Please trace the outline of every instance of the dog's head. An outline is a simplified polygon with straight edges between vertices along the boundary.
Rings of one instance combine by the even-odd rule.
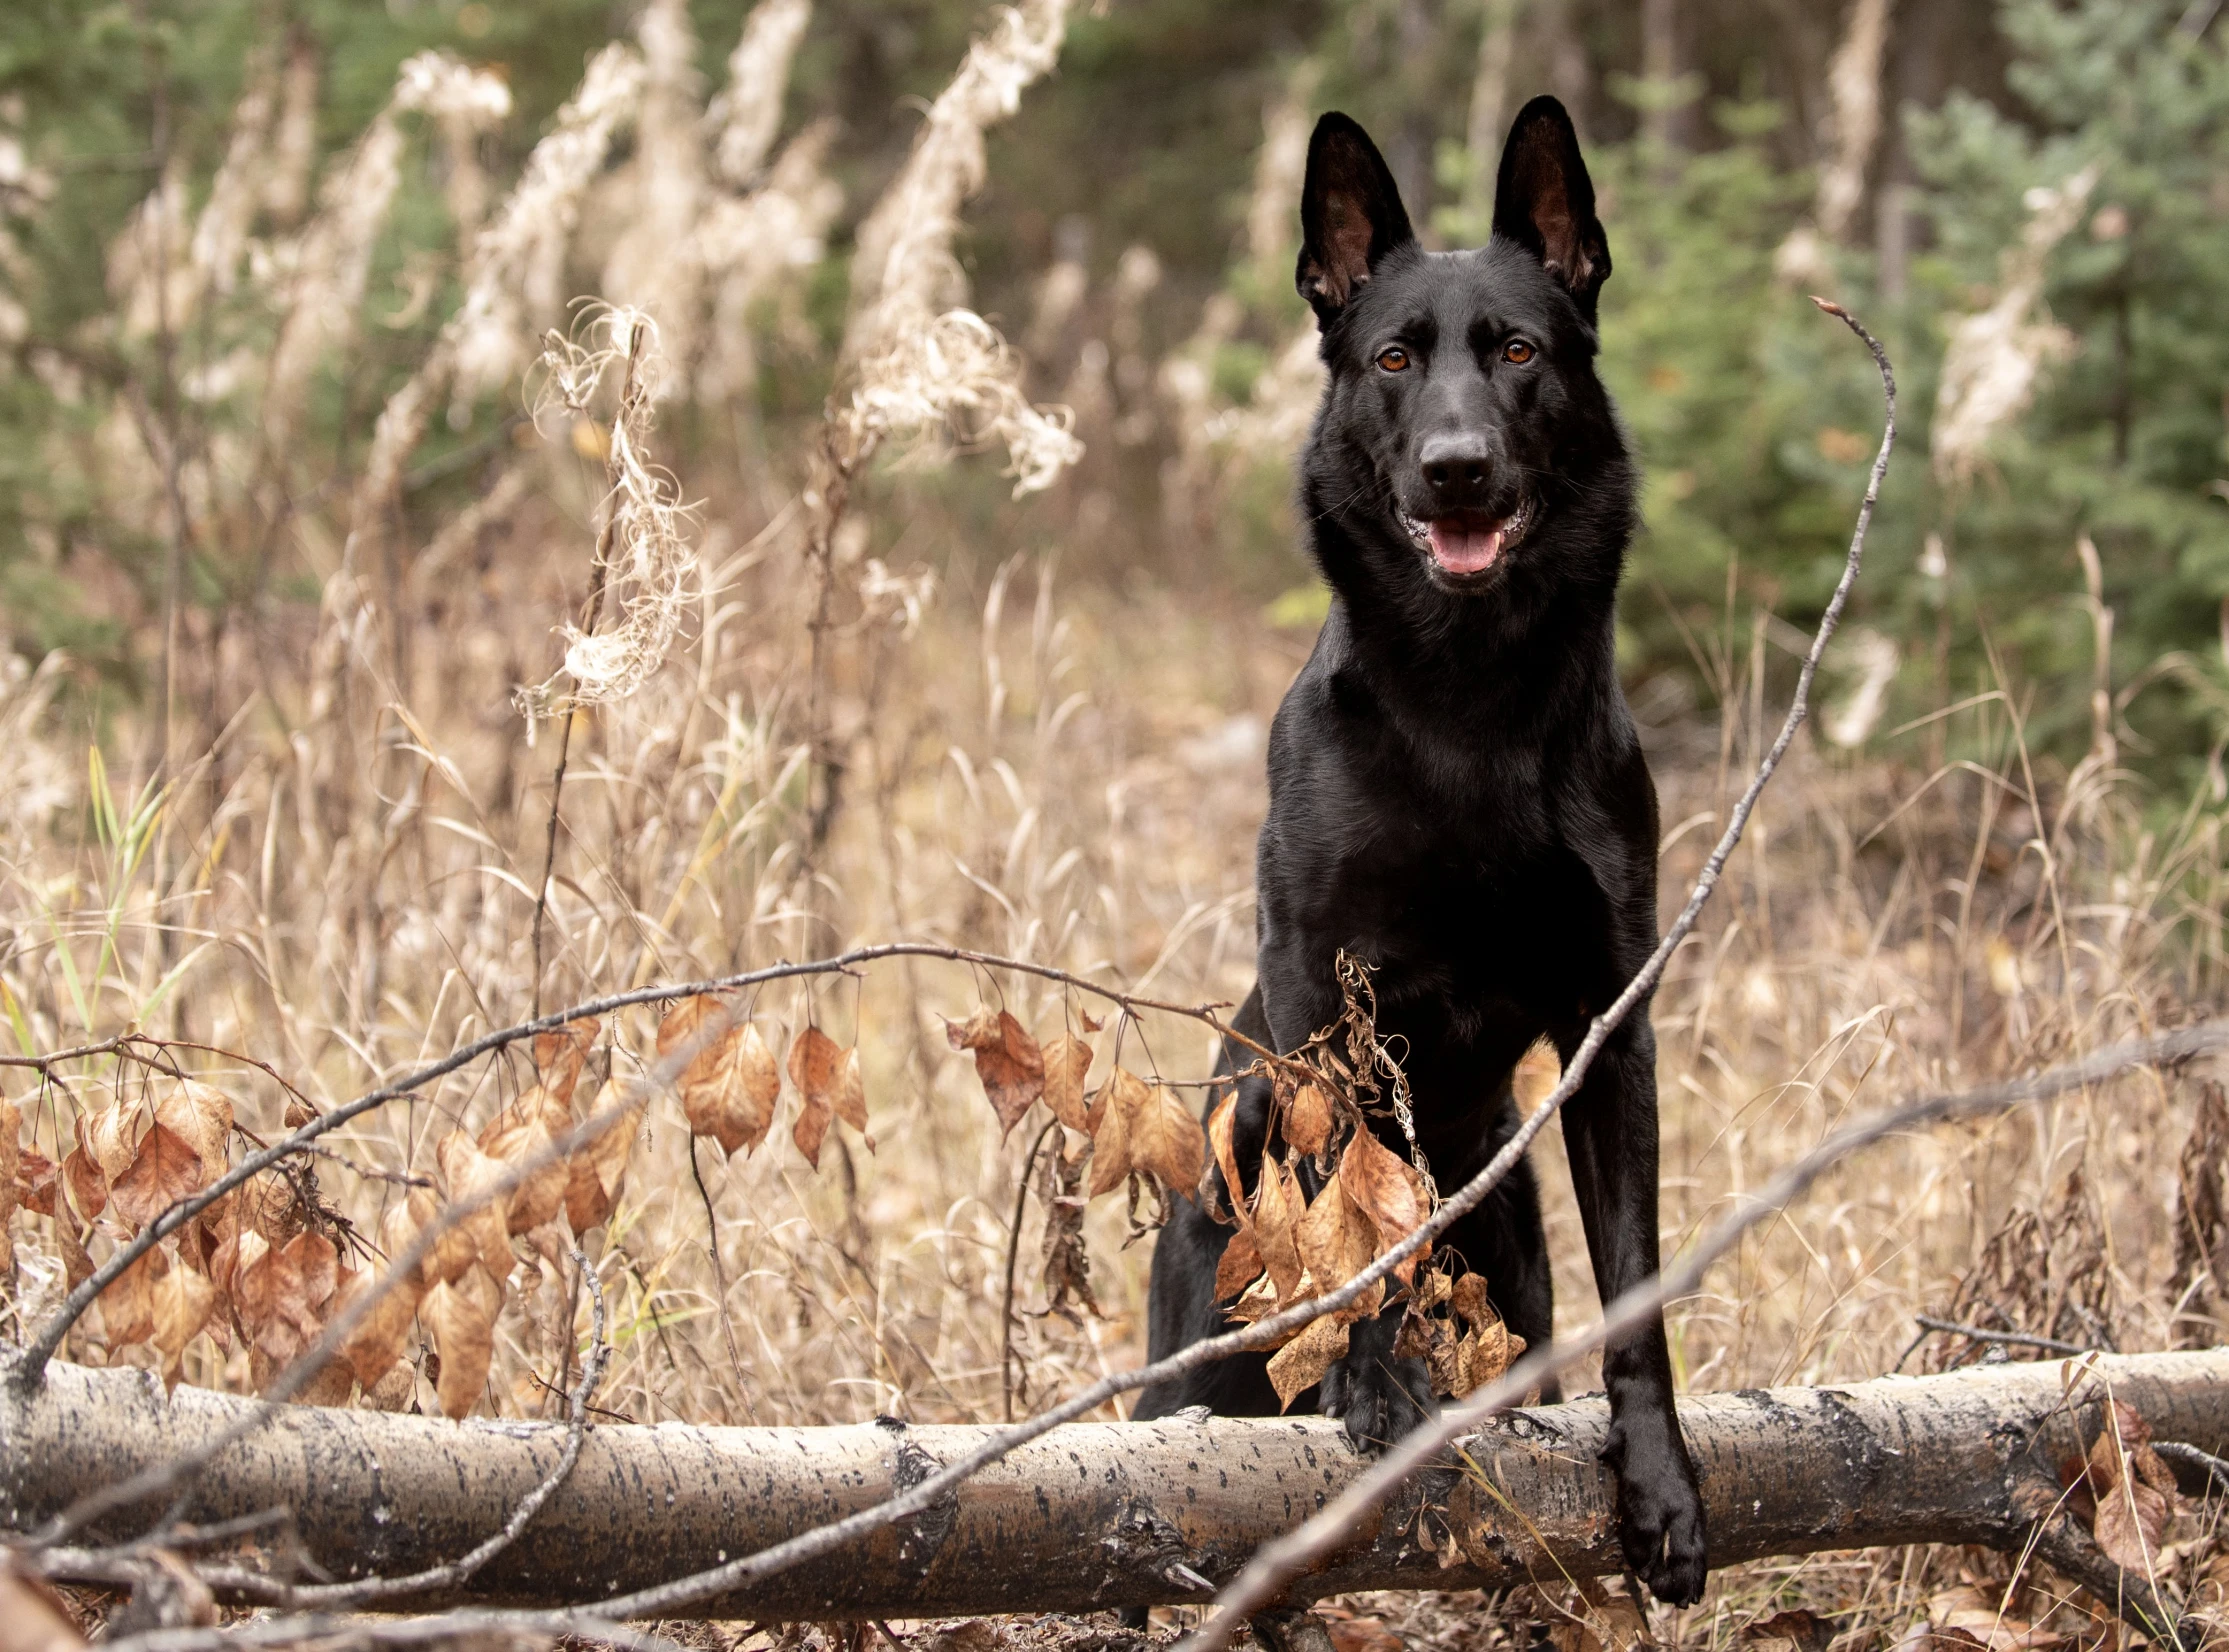
[[[1312,136],[1302,206],[1303,238],[1296,283],[1318,317],[1329,380],[1304,467],[1304,497],[1311,520],[1336,531],[1373,585],[1423,601],[1538,593],[1573,579],[1615,582],[1631,520],[1632,473],[1608,398],[1595,374],[1597,298],[1612,263],[1572,124],[1558,101],[1542,96],[1520,111],[1501,159],[1491,241],[1476,251],[1429,254],[1416,242],[1392,175],[1363,128],[1341,114],[1325,114]]]

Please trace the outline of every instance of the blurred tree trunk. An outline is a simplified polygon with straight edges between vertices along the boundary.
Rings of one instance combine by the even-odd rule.
[[[1677,0],[1641,0],[1642,55],[1641,74],[1649,98],[1643,105],[1643,132],[1645,137],[1666,148],[1688,148],[1693,142],[1692,99],[1677,100],[1681,73],[1680,9]]]
[[[1491,208],[1501,147],[1514,111],[1510,107],[1510,79],[1516,32],[1524,8],[1523,0],[1481,0],[1482,25],[1466,130],[1467,170],[1463,206],[1467,214],[1480,218]]]

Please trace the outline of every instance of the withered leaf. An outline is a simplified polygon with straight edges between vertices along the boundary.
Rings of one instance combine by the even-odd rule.
[[[381,1244],[390,1265],[397,1261],[422,1230],[432,1225],[439,1215],[439,1203],[433,1193],[424,1188],[413,1188],[402,1202],[390,1206],[382,1219]],[[402,1283],[414,1295],[422,1290],[435,1275],[433,1270],[434,1256],[430,1255],[406,1270]],[[453,1231],[444,1238],[457,1240],[468,1260],[473,1253],[470,1240]]]
[[[772,1123],[780,1089],[780,1073],[774,1057],[754,1023],[735,1025],[693,1060],[679,1080],[683,1107],[692,1135],[716,1140],[725,1156],[751,1152],[763,1140]]]
[[[1312,1082],[1294,1083],[1280,1070],[1279,1098],[1283,1103],[1281,1126],[1285,1140],[1305,1155],[1320,1156],[1329,1143],[1334,1116],[1330,1097],[1320,1085]]]
[[[256,1345],[279,1367],[293,1360],[321,1331],[326,1308],[338,1284],[338,1255],[330,1239],[306,1229],[280,1248],[267,1248],[250,1263],[246,1235],[242,1240],[242,1261],[234,1272],[234,1301],[241,1320]]]
[[[482,1130],[476,1143],[482,1152],[508,1170],[525,1164],[550,1149],[556,1133],[571,1127],[568,1110],[548,1089],[536,1084],[495,1115]],[[523,1233],[554,1218],[564,1199],[568,1167],[555,1157],[532,1172],[508,1195],[506,1221],[509,1233]]]
[[[401,1355],[413,1320],[417,1313],[421,1292],[411,1281],[400,1278],[369,1306],[365,1316],[344,1340],[338,1356],[368,1391],[392,1371]],[[351,1308],[378,1280],[374,1273],[353,1274],[336,1292],[333,1304],[334,1318]]]
[[[866,1121],[863,1088],[856,1049],[844,1050],[816,1027],[808,1025],[794,1040],[787,1062],[790,1077],[801,1098],[801,1110],[793,1128],[793,1142],[816,1170],[820,1151],[832,1118],[839,1118],[862,1130]]]
[[[78,1142],[111,1185],[122,1175],[132,1162],[137,1146],[138,1134],[136,1110],[128,1110],[117,1102],[81,1116],[78,1122]]]
[[[1215,1283],[1215,1301],[1229,1301],[1241,1295],[1254,1280],[1263,1275],[1263,1265],[1252,1233],[1244,1228],[1230,1236],[1219,1263]]]
[[[462,1205],[479,1201],[457,1225],[442,1235],[424,1266],[429,1278],[446,1280],[456,1278],[474,1259],[499,1277],[507,1275],[513,1262],[507,1241],[509,1197],[488,1191],[507,1174],[507,1166],[485,1154],[465,1131],[453,1130],[441,1140],[435,1153],[451,1202]]]
[[[19,1180],[22,1162],[20,1109],[4,1096],[0,1096],[0,1232],[4,1232],[7,1221],[16,1208],[20,1198]]]
[[[21,1208],[31,1213],[53,1217],[56,1213],[59,1167],[36,1149],[21,1149],[15,1181]]]
[[[1203,1175],[1200,1204],[1202,1209],[1219,1221],[1233,1223],[1244,1231],[1251,1223],[1243,1183],[1238,1171],[1235,1142],[1236,1096],[1234,1091],[1225,1096],[1210,1113],[1206,1128],[1206,1137],[1215,1166],[1220,1171],[1224,1192],[1222,1205],[1210,1198],[1210,1179]]]
[[[946,1022],[948,1042],[955,1051],[972,1051],[979,1079],[1002,1126],[1002,1134],[1010,1133],[1014,1124],[1045,1091],[1046,1071],[1043,1053],[1033,1038],[1008,1011],[980,1008],[963,1023]]]
[[[2092,1532],[2101,1551],[2121,1569],[2148,1572],[2156,1567],[2165,1529],[2175,1510],[2176,1490],[2172,1474],[2150,1445],[2150,1428],[2140,1413],[2125,1401],[2113,1401],[2110,1415],[2088,1455],[2088,1475],[2097,1507]]]
[[[1146,1102],[1146,1085],[1119,1064],[1102,1089],[1097,1114],[1092,1161],[1092,1177],[1086,1196],[1094,1199],[1121,1185],[1134,1167],[1130,1144],[1131,1123]]]
[[[7,1627],[0,1640],[6,1652],[81,1652],[88,1644],[61,1598],[49,1585],[11,1570],[0,1570],[0,1623]]]
[[[579,1148],[569,1162],[564,1211],[572,1232],[577,1236],[607,1221],[615,1205],[642,1120],[642,1108],[629,1109],[603,1131]]]
[[[1085,1084],[1094,1056],[1092,1048],[1086,1041],[1064,1033],[1043,1046],[1042,1053],[1044,1075],[1043,1094],[1048,1105],[1063,1125],[1088,1134],[1091,1126],[1090,1114],[1085,1095]]]
[[[1334,1173],[1301,1215],[1295,1230],[1302,1262],[1307,1269],[1312,1295],[1327,1292],[1345,1283],[1370,1262],[1375,1256],[1375,1233],[1366,1215],[1357,1207],[1345,1189],[1343,1173]],[[1350,1314],[1364,1311],[1371,1298],[1367,1295],[1348,1310]]]
[[[1279,1398],[1281,1410],[1289,1409],[1294,1399],[1321,1380],[1331,1364],[1346,1355],[1351,1331],[1346,1320],[1334,1314],[1314,1320],[1268,1360],[1268,1375]]]
[[[1367,1127],[1356,1129],[1342,1156],[1338,1179],[1355,1205],[1369,1218],[1378,1239],[1373,1256],[1390,1248],[1414,1230],[1427,1214],[1427,1196],[1422,1178],[1408,1161],[1386,1148]],[[1414,1254],[1394,1271],[1403,1284],[1412,1281],[1420,1256]]]
[[[234,1122],[234,1110],[228,1097],[218,1088],[189,1078],[177,1081],[158,1098],[154,1114],[157,1125],[166,1126],[192,1145],[203,1162],[204,1185],[221,1177],[228,1165],[228,1145]]]
[[[101,1215],[108,1201],[108,1181],[83,1144],[81,1125],[80,1144],[65,1156],[60,1169],[61,1180],[67,1189],[69,1201],[84,1220],[89,1222]]]
[[[101,1308],[104,1333],[111,1350],[148,1340],[154,1333],[153,1307],[151,1291],[154,1250],[135,1261],[105,1288],[97,1299]]]
[[[181,1263],[175,1263],[153,1280],[150,1289],[152,1340],[161,1355],[166,1378],[175,1377],[184,1347],[207,1322],[216,1303],[216,1287],[206,1277]]]
[[[116,1214],[135,1229],[145,1226],[172,1204],[200,1189],[208,1180],[203,1159],[192,1143],[158,1120],[142,1139],[132,1160],[110,1188],[110,1203]]]
[[[1297,1296],[1305,1266],[1298,1244],[1297,1227],[1303,1208],[1300,1190],[1290,1170],[1265,1154],[1252,1212],[1253,1231],[1256,1247],[1280,1302],[1289,1305]]]
[[[1090,1262],[1082,1231],[1087,1202],[1082,1191],[1082,1180],[1087,1161],[1081,1153],[1073,1161],[1057,1149],[1046,1160],[1046,1224],[1041,1243],[1047,1313],[1060,1313],[1073,1319],[1078,1306],[1096,1316],[1102,1316],[1090,1285]]]
[[[437,1392],[445,1415],[459,1421],[471,1412],[484,1392],[492,1359],[494,1325],[503,1303],[503,1285],[485,1268],[475,1267],[429,1290],[419,1306],[419,1316],[441,1360]]]
[[[569,1107],[579,1079],[600,1032],[600,1024],[594,1017],[584,1017],[567,1023],[556,1029],[536,1035],[532,1042],[532,1057],[540,1083],[563,1106]]]

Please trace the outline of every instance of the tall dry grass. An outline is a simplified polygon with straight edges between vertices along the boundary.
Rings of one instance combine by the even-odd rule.
[[[260,1137],[280,1130],[288,1082],[321,1107],[548,1002],[905,937],[1007,952],[1178,1001],[1236,1001],[1252,975],[1251,862],[1266,724],[1309,640],[1237,604],[1062,584],[1058,548],[1017,549],[978,580],[930,511],[901,528],[876,515],[904,479],[863,467],[846,515],[799,497],[823,432],[800,429],[752,486],[698,474],[663,483],[648,422],[614,424],[616,379],[580,364],[468,508],[432,524],[395,509],[405,465],[442,398],[518,375],[581,259],[568,234],[619,129],[643,122],[639,159],[695,147],[683,194],[711,203],[684,260],[662,269],[641,247],[680,220],[678,200],[647,190],[602,267],[660,315],[679,395],[725,395],[751,358],[729,335],[755,301],[816,257],[837,211],[810,130],[774,159],[777,99],[806,8],[767,0],[739,42],[722,103],[697,111],[682,7],[653,5],[634,48],[615,43],[460,255],[467,299],[383,418],[362,473],[272,508],[317,460],[285,435],[311,363],[348,348],[410,109],[465,127],[497,97],[461,65],[422,60],[270,260],[260,299],[280,346],[247,400],[267,447],[110,438],[97,457],[141,491],[150,529],[259,532],[326,580],[326,598],[182,635],[170,730],[124,715],[89,739],[61,657],[0,683],[11,782],[0,802],[0,1015],[20,1055],[137,1029],[208,1048],[188,1057]],[[2023,743],[2021,684],[2003,680],[1939,714],[1977,758],[1926,771],[1927,728],[1877,738],[1862,758],[1807,743],[1793,756],[1657,999],[1668,1252],[1732,1197],[1858,1110],[1920,1088],[1975,1082],[2192,1016],[2223,987],[2224,844],[2210,806],[2165,818],[2105,761],[2054,774]],[[762,992],[750,1013],[792,1034],[809,1019],[862,1052],[870,1130],[836,1132],[816,1173],[779,1132],[749,1158],[692,1157],[677,1101],[654,1101],[617,1211],[589,1252],[611,1306],[616,1355],[598,1403],[629,1418],[778,1423],[997,1417],[1008,1250],[1018,1209],[1020,1406],[1141,1356],[1145,1247],[1110,1200],[1087,1223],[1098,1315],[1039,1312],[1044,1188],[1018,1195],[1031,1128],[1005,1139],[939,1020],[996,1001],[1042,1031],[1073,1014],[1059,988],[916,959]],[[2173,1212],[2195,1086],[2144,1074],[2009,1120],[1919,1133],[1842,1168],[1672,1314],[1674,1357],[1691,1388],[1847,1380],[1978,1351],[1911,1339],[1920,1310],[2132,1349],[2229,1339],[2223,1281],[2174,1286]],[[941,432],[935,462],[990,440],[1029,483],[1069,462],[1067,425],[1028,403],[1006,343],[960,306],[949,236],[982,165],[980,133],[1058,53],[1063,7],[1017,12],[980,44],[895,192],[865,218],[854,366],[829,415],[854,438]],[[1698,644],[1716,691],[1704,709],[1645,694],[1639,707],[1665,807],[1663,885],[1674,902],[1775,721],[1773,629],[1728,625]],[[340,1131],[314,1169],[320,1196],[366,1237],[452,1126],[479,1127],[532,1077],[497,1060]],[[1812,1601],[1900,1634],[1975,1561],[1895,1554],[1730,1573],[1680,1638],[1719,1644],[1770,1601]],[[599,531],[628,506],[607,464],[629,442],[635,496],[702,504],[651,523],[665,561],[644,578],[657,663],[602,695],[583,605]],[[559,1252],[522,1245],[485,1404],[495,1414],[551,1416],[588,1312]],[[120,251],[117,327],[180,323],[222,287],[200,237],[180,233],[169,194],[152,201]],[[139,1071],[95,1059],[40,1078],[0,1071],[34,1148],[60,1160],[81,1114],[144,1085]],[[571,729],[542,980],[533,939],[553,772],[512,697],[565,663],[543,708]],[[67,1264],[50,1220],[18,1214],[12,1321],[36,1320],[59,1297]],[[1545,1175],[1562,1324],[1592,1314],[1591,1280],[1566,1182]],[[1513,1632],[1464,1602],[1374,1603],[1415,1640],[1480,1646]],[[1128,1028],[1123,1060],[1182,1081],[1209,1071],[1202,1029],[1174,1019]],[[1087,435],[1144,415],[1207,422],[1200,398],[1151,401],[1142,365]],[[250,1359],[202,1335],[185,1349],[186,1381],[249,1387]],[[640,1068],[654,1036],[648,1014],[611,1028],[612,1067]],[[234,151],[247,174],[275,92],[261,81]],[[837,777],[824,843],[806,781],[818,748]],[[1141,349],[1121,310],[1089,373]],[[96,1316],[71,1342],[71,1358],[118,1358]],[[437,1409],[422,1357],[394,1402]]]

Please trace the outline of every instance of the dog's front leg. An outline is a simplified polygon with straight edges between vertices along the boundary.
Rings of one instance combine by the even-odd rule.
[[[1563,1113],[1567,1152],[1600,1295],[1605,1305],[1658,1272],[1658,1131],[1654,1034],[1643,1011],[1630,1018],[1607,1042]],[[1662,1316],[1657,1314],[1643,1329],[1604,1350],[1603,1368],[1613,1419],[1602,1457],[1618,1478],[1621,1546],[1629,1566],[1664,1601],[1685,1605],[1700,1599],[1707,1568],[1704,1517],[1693,1467],[1674,1415],[1672,1374]],[[1572,1039],[1562,1052],[1568,1062],[1578,1040]]]

